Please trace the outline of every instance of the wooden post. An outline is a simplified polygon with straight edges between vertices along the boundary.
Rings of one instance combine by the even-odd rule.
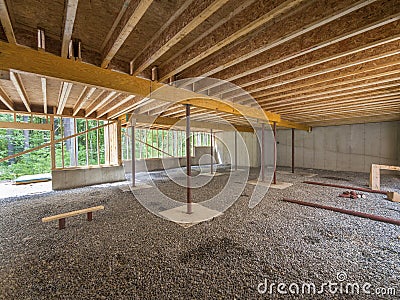
[[[276,172],[277,156],[277,152],[276,135],[276,122],[273,122],[273,126],[274,142],[274,167],[273,180],[273,184],[276,184]]]
[[[120,167],[122,164],[122,139],[121,120],[118,120],[116,126],[116,138],[117,146],[116,144],[117,156],[117,162]]]
[[[88,132],[86,132],[85,136],[86,140],[85,138],[86,154],[86,164],[88,167],[89,163],[89,156],[88,141]],[[86,120],[86,130],[90,129],[88,127],[88,121],[86,118],[85,122]]]
[[[187,213],[190,214],[192,213],[192,207],[191,188],[191,155],[190,151],[191,147],[190,140],[190,105],[186,103],[186,154],[186,158],[187,178]]]
[[[295,130],[296,129],[292,128],[292,146],[291,144],[292,148],[292,173],[294,173],[294,169],[295,163],[294,164],[295,156],[295,152],[294,137],[294,132]]]
[[[50,135],[51,147],[50,145],[51,162],[52,170],[55,170],[56,168],[56,161],[55,148],[55,144],[54,142],[55,138],[55,134],[54,129],[55,131],[54,120],[54,115],[51,115],[50,118],[50,122],[51,126]]]

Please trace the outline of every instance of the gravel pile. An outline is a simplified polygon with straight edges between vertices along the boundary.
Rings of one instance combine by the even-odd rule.
[[[394,299],[400,295],[400,227],[393,225],[280,201],[284,197],[324,204],[400,219],[400,204],[387,201],[383,195],[368,193],[366,199],[349,199],[337,197],[342,189],[309,185],[301,182],[307,180],[365,187],[369,174],[298,169],[319,175],[311,178],[295,174],[278,174],[278,180],[295,184],[284,190],[270,190],[261,203],[253,209],[248,209],[248,199],[255,186],[247,185],[239,200],[221,216],[186,229],[178,225],[155,216],[142,207],[130,192],[124,192],[120,187],[126,183],[89,187],[20,198],[0,199],[0,299],[232,299],[265,299],[271,297],[268,293],[260,294],[257,287],[266,280],[270,283],[314,283],[318,288],[322,283],[337,282],[337,272],[347,273],[347,282],[370,283],[372,293],[378,287],[395,288],[397,296],[385,296],[384,299]],[[57,222],[41,223],[41,217],[103,204],[106,210],[93,213],[93,222],[86,222],[83,215],[66,219],[65,230],[57,230]],[[209,198],[227,181],[229,173],[212,179],[208,185],[194,192],[194,198],[199,201]],[[158,187],[170,195],[185,192],[165,178],[163,172],[153,173]],[[400,190],[400,178],[393,175],[382,175],[381,189]],[[343,299],[344,295],[316,294],[315,299]],[[377,295],[369,296],[360,293],[355,299],[377,299]],[[257,177],[257,170],[251,170],[250,180]],[[273,298],[281,297],[275,288]],[[310,298],[307,294],[292,298]]]

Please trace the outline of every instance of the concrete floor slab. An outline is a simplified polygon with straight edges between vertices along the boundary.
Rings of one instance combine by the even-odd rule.
[[[187,215],[187,204],[175,208],[160,212],[160,215],[173,222],[177,223],[182,226],[186,228],[207,220],[209,220],[222,214],[221,212],[214,210],[210,209],[206,207],[196,203],[192,203],[192,213]]]
[[[275,171],[279,174],[289,175],[293,174],[294,175],[298,175],[306,177],[314,177],[318,175],[318,174],[313,173],[301,172],[297,172],[293,173],[289,171]]]
[[[293,183],[282,182],[278,182],[275,184],[271,183],[270,188],[278,189],[283,190],[281,189],[285,189],[293,185]]]
[[[271,188],[278,189],[285,189],[293,185],[293,183],[282,182],[278,182],[275,184],[271,183],[270,185],[268,182],[264,182],[256,180],[252,180],[248,181],[248,184],[256,185],[267,186]]]
[[[153,186],[143,183],[139,183],[137,184],[133,187],[132,185],[129,185],[130,190],[133,190],[131,191],[136,190],[145,189],[152,188]]]
[[[213,172],[215,173],[201,173],[198,175],[208,176],[212,177],[216,176],[225,175],[221,173]]]

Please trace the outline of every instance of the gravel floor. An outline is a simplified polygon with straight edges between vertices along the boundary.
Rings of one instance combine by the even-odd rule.
[[[381,297],[385,299],[400,299],[400,226],[392,225],[280,201],[284,197],[314,202],[400,219],[400,204],[387,201],[383,195],[367,193],[367,199],[351,200],[337,197],[342,189],[308,185],[301,182],[309,180],[365,187],[369,174],[312,170],[297,170],[319,174],[311,179],[297,174],[278,174],[278,181],[291,182],[295,184],[284,190],[270,190],[261,203],[253,209],[248,209],[248,198],[255,186],[247,185],[239,200],[221,216],[186,229],[178,225],[154,216],[139,204],[130,192],[123,192],[119,183],[16,198],[0,199],[0,299],[225,299],[310,298],[309,295],[280,295],[275,289],[272,295],[258,293],[259,284],[264,282],[293,284],[314,283],[318,290],[322,283],[338,282],[337,272],[347,273],[347,282],[363,284],[371,283],[371,294],[379,287],[395,289],[396,295]],[[105,211],[95,212],[93,221],[89,223],[81,216],[67,219],[66,230],[57,230],[57,222],[41,223],[41,217],[96,205],[105,205]],[[194,198],[200,201],[208,198],[227,180],[228,174],[214,178],[206,187],[194,191]],[[381,189],[400,190],[400,178],[395,175],[382,175]],[[161,180],[156,183],[162,191],[174,194],[183,192],[167,180]],[[323,295],[315,295],[313,299],[342,299],[349,296],[338,293],[332,295],[326,289]],[[361,294],[354,299],[377,299],[377,295]],[[256,178],[256,170],[252,170],[250,178]],[[163,173],[152,174],[161,178]]]

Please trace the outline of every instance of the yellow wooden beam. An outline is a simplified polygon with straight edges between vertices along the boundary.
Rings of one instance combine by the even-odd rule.
[[[129,119],[132,118],[136,119],[136,122],[146,124],[159,125],[171,127],[180,127],[184,128],[186,126],[185,119],[165,117],[156,117],[146,115],[132,114],[127,114],[119,117],[123,125],[127,124]],[[192,128],[205,129],[212,129],[226,131],[233,131],[235,130],[243,132],[255,132],[251,126],[230,125],[221,123],[213,122],[198,121],[192,120],[191,125]]]
[[[75,83],[83,84],[95,87],[100,87],[112,91],[116,91],[136,95],[142,97],[151,97],[152,99],[175,103],[191,104],[194,106],[239,115],[264,121],[281,122],[280,114],[274,113],[260,109],[247,106],[196,93],[185,89],[181,89],[160,83],[152,82],[148,80],[105,69],[77,61],[68,60],[49,53],[39,51],[17,45],[13,45],[5,42],[0,42],[0,70],[16,70],[36,74],[47,77],[55,78]]]

